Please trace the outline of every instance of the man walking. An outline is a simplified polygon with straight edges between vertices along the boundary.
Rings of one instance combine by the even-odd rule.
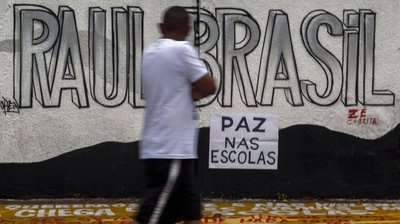
[[[216,89],[213,78],[209,74],[204,64],[199,58],[197,53],[190,43],[185,40],[190,31],[189,16],[183,7],[173,6],[164,13],[163,21],[160,25],[162,37],[144,51],[142,66],[142,82],[146,99],[146,109],[142,140],[139,155],[144,162],[146,174],[146,187],[136,220],[139,223],[154,223],[168,224],[183,221],[187,223],[200,223],[201,213],[201,202],[195,179],[195,164],[197,157],[197,122],[195,112],[194,101],[204,98],[215,93]]]

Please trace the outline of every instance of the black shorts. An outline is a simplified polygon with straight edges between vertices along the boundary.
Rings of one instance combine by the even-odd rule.
[[[136,220],[141,224],[153,223],[172,224],[184,220],[188,221],[193,220],[200,220],[201,216],[201,203],[196,180],[196,164],[197,160],[191,159],[176,160],[162,159],[150,159],[144,160],[146,176],[147,177],[146,186],[139,210]]]

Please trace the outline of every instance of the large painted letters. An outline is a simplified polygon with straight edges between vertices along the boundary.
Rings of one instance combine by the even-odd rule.
[[[70,89],[73,97],[72,101],[79,107],[88,107],[87,93],[84,76],[74,12],[67,7],[60,7],[59,15],[59,19],[49,10],[41,6],[15,5],[15,42],[14,46],[15,52],[14,78],[15,82],[14,96],[21,108],[32,107],[32,102],[33,92],[35,92],[35,96],[39,103],[44,107],[54,107],[60,105],[61,95],[63,90]],[[36,26],[40,26],[41,30],[40,36],[36,36],[37,32],[35,30]],[[47,63],[47,57],[50,57],[50,63]]]
[[[303,94],[309,101],[319,105],[330,105],[336,102],[339,97],[341,92],[342,76],[341,65],[338,59],[321,45],[318,39],[318,35],[319,27],[323,24],[327,24],[329,32],[332,36],[342,36],[342,24],[340,20],[333,15],[321,10],[310,13],[304,20],[302,26],[302,36],[304,44],[307,50],[311,55],[321,66],[324,70],[327,82],[325,90],[323,94],[319,94],[316,88],[316,84],[309,80],[301,81]]]
[[[280,100],[274,92],[283,90],[288,103],[293,106],[304,106],[303,97],[312,104],[323,106],[330,106],[340,101],[346,106],[355,106],[359,104],[373,106],[387,106],[394,105],[395,94],[389,90],[378,90],[375,84],[375,25],[376,14],[370,10],[344,10],[343,22],[335,15],[323,10],[317,10],[310,13],[304,18],[300,28],[300,33],[305,49],[321,68],[326,81],[322,83],[311,78],[305,79],[299,74],[292,39],[293,34],[289,25],[289,15],[281,10],[270,10],[267,18],[267,24],[263,34],[257,21],[246,10],[234,8],[217,8],[214,15],[205,9],[188,8],[196,31],[192,38],[203,59],[213,75],[218,81],[219,93],[202,101],[199,106],[206,106],[216,101],[223,107],[233,107],[233,97],[238,96],[246,107],[273,106],[275,100]],[[107,10],[97,7],[88,8],[89,45],[80,42],[74,10],[65,6],[59,7],[58,16],[44,6],[30,5],[14,5],[14,98],[21,108],[32,108],[33,96],[44,107],[59,107],[65,91],[70,91],[73,103],[80,108],[89,107],[89,92],[94,102],[106,107],[117,107],[124,103],[128,103],[136,109],[145,105],[141,87],[141,60],[143,48],[143,28],[144,12],[138,7],[116,7],[111,9],[112,38],[110,42],[106,37],[106,26]],[[341,59],[334,55],[319,39],[322,26],[327,26],[329,38],[343,40],[343,54]],[[261,50],[257,74],[251,74],[248,63],[249,57],[259,46]],[[87,74],[85,74],[82,57],[88,57]],[[82,55],[82,48],[88,48],[88,55]],[[112,55],[110,61],[105,55]]]
[[[300,91],[298,74],[297,69],[290,32],[288,17],[283,11],[274,10],[269,12],[268,23],[266,29],[258,77],[257,98],[259,104],[269,106],[273,105],[274,90],[279,89],[284,89],[287,101],[294,106],[299,106],[303,105]]]

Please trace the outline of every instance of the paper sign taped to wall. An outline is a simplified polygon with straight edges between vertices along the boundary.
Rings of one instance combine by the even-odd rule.
[[[217,113],[212,115],[211,119],[210,132],[209,163],[209,168],[214,169],[255,169],[276,170],[278,166],[278,150],[279,126],[278,117],[274,115],[258,114],[243,114]]]

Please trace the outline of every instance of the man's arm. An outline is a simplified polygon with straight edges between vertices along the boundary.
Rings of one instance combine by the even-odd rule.
[[[216,88],[214,80],[209,73],[198,80],[193,83],[192,84],[192,96],[194,101],[197,101],[211,95],[215,94],[216,90]]]

